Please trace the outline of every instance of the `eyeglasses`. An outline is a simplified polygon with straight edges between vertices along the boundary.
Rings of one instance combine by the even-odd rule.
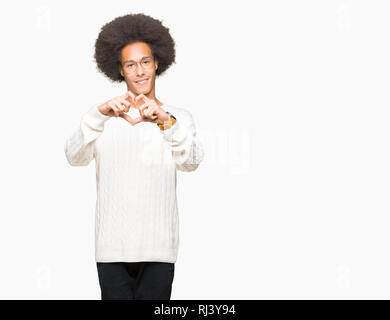
[[[123,66],[124,71],[127,73],[134,73],[137,69],[138,62],[132,61],[128,61],[130,62],[126,62]],[[143,69],[145,70],[149,70],[153,68],[153,64],[154,58],[146,57],[148,58],[143,58],[140,63]]]

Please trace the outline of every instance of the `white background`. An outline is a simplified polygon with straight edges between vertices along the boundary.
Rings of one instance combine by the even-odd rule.
[[[126,84],[113,84],[97,71],[93,58],[95,41],[102,25],[121,15],[129,13],[144,13],[160,20],[168,27],[176,43],[176,63],[156,83],[156,95],[161,101],[188,109],[192,114],[205,150],[205,160],[195,172],[178,174],[178,200],[180,220],[180,244],[171,299],[301,299],[390,298],[389,220],[390,164],[389,137],[390,130],[389,91],[390,77],[389,48],[390,6],[388,1],[115,1],[1,1],[0,15],[1,49],[1,105],[0,298],[7,299],[101,299],[94,256],[94,220],[96,193],[95,162],[86,167],[73,167],[68,164],[64,152],[64,141],[90,107],[124,93]]]

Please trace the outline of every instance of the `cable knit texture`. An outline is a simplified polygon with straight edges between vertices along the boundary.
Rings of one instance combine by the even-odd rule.
[[[195,170],[203,159],[204,154],[202,146],[196,135],[194,120],[190,112],[185,109],[164,104],[161,108],[175,116],[177,120],[171,128],[162,131],[155,123],[142,122],[133,126],[120,117],[111,117],[103,115],[96,106],[92,108],[83,116],[80,124],[67,139],[64,148],[68,162],[73,166],[87,166],[95,157],[97,196],[95,214],[95,257],[97,262],[136,262],[143,261],[176,262],[179,245],[179,222],[176,189],[177,170],[189,172]]]

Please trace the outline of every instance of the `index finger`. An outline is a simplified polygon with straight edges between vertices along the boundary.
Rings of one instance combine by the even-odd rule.
[[[135,101],[139,101],[137,100],[142,99],[147,103],[151,100],[144,95],[145,94],[142,94],[138,95],[135,99]]]
[[[135,94],[131,91],[129,90],[124,94],[121,96],[125,99],[129,97],[133,99],[135,98]]]

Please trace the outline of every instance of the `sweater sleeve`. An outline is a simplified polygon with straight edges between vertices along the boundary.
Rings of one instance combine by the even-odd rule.
[[[176,117],[176,121],[171,128],[164,130],[160,130],[172,153],[173,158],[176,164],[176,169],[180,171],[190,172],[196,170],[204,157],[204,153],[202,145],[196,134],[195,124],[191,113],[186,110],[182,110],[184,111],[173,115]]]
[[[94,148],[95,140],[102,134],[104,127],[104,123],[111,117],[102,114],[98,109],[96,105],[82,116],[80,125],[76,128],[66,140],[64,149],[68,162],[73,166],[87,166],[94,157]]]

